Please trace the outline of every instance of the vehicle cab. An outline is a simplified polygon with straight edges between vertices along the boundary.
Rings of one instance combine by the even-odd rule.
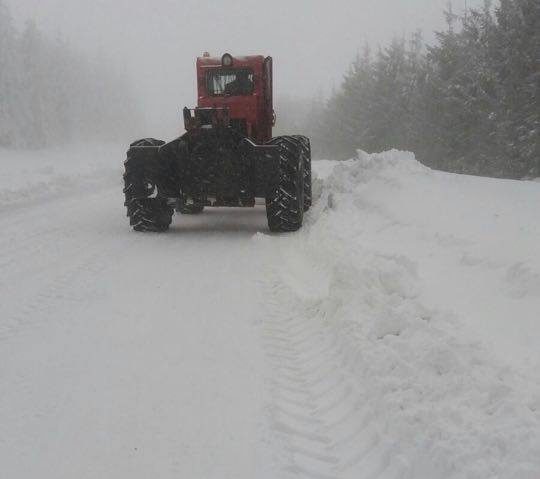
[[[206,53],[201,57],[197,57],[197,73],[198,109],[205,109],[226,110],[230,126],[260,144],[267,142],[272,138],[272,129],[274,121],[272,90],[272,58],[259,55],[255,56],[240,56],[234,57],[227,53],[220,57],[212,57]]]

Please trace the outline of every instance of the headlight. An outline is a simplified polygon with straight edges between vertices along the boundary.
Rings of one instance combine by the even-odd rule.
[[[222,56],[222,66],[227,67],[231,67],[233,64],[233,57],[229,54],[227,53]]]

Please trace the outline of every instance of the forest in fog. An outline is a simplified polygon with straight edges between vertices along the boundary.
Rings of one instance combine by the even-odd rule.
[[[437,33],[435,44],[425,45],[420,32],[407,39],[394,39],[387,47],[375,49],[365,46],[346,73],[343,83],[327,100],[316,98],[307,109],[304,123],[295,118],[293,122],[312,137],[317,154],[326,158],[351,158],[357,148],[372,152],[394,148],[415,152],[419,160],[433,168],[461,173],[511,178],[540,177],[540,2],[536,0],[502,0],[496,4],[486,3],[484,8],[457,15],[450,9],[446,12],[447,30]]]
[[[69,45],[67,41],[44,34],[34,22],[28,21],[20,31],[16,28],[6,5],[0,0],[0,147],[36,148],[83,140],[114,140],[126,135],[130,138],[129,131],[142,120],[125,81],[115,67],[102,56],[90,59]]]
[[[333,159],[346,159],[354,156],[356,149],[374,152],[393,148],[415,152],[419,160],[430,167],[453,172],[511,178],[540,177],[540,2],[536,0],[486,0],[484,8],[467,10],[457,15],[450,7],[445,11],[447,28],[427,44],[420,31],[406,37],[397,37],[385,46],[367,44],[360,49],[340,85],[328,95],[322,93],[312,100],[303,98],[297,91],[276,92],[278,121],[276,134],[295,132],[304,133],[311,137],[316,156]],[[30,20],[21,28],[16,27],[5,4],[0,0],[0,148],[36,148],[83,140],[120,140],[126,144],[144,130],[144,101],[130,92],[131,79],[103,53],[90,58],[60,38],[52,38]],[[193,58],[182,58],[178,61],[191,69]],[[363,43],[359,32],[358,45]]]

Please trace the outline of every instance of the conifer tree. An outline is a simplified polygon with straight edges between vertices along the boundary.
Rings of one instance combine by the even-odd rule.
[[[431,167],[456,172],[514,178],[540,175],[540,2],[536,0],[501,0],[494,11],[490,1],[486,0],[484,8],[477,10],[471,9],[460,17],[453,12],[450,4],[446,12],[447,27],[445,31],[436,33],[436,42],[424,49],[420,34],[414,34],[408,43],[401,39],[395,39],[385,48],[380,48],[374,58],[367,54],[357,57],[339,89],[330,97],[315,135],[327,157],[352,157],[356,148],[374,151],[391,148],[414,150],[419,159]]]

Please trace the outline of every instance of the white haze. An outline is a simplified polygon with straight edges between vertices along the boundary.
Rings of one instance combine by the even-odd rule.
[[[343,0],[335,2],[302,0],[298,1],[274,0],[270,2],[243,0],[217,2],[194,0],[122,0],[89,2],[85,0],[5,0],[18,24],[22,24],[27,19],[33,19],[39,27],[52,35],[60,35],[91,56],[107,56],[132,80],[138,105],[144,112],[148,130],[146,134],[160,137],[173,136],[180,127],[178,110],[183,106],[195,104],[194,58],[206,50],[217,55],[229,50],[232,54],[263,53],[275,57],[276,95],[308,98],[320,92],[326,93],[339,84],[352,59],[366,41],[374,45],[387,43],[394,35],[403,35],[421,28],[427,40],[432,38],[434,30],[445,27],[443,12],[448,0]],[[454,0],[455,11],[461,11],[465,6],[464,1]],[[469,0],[469,6],[479,5],[482,0]]]

